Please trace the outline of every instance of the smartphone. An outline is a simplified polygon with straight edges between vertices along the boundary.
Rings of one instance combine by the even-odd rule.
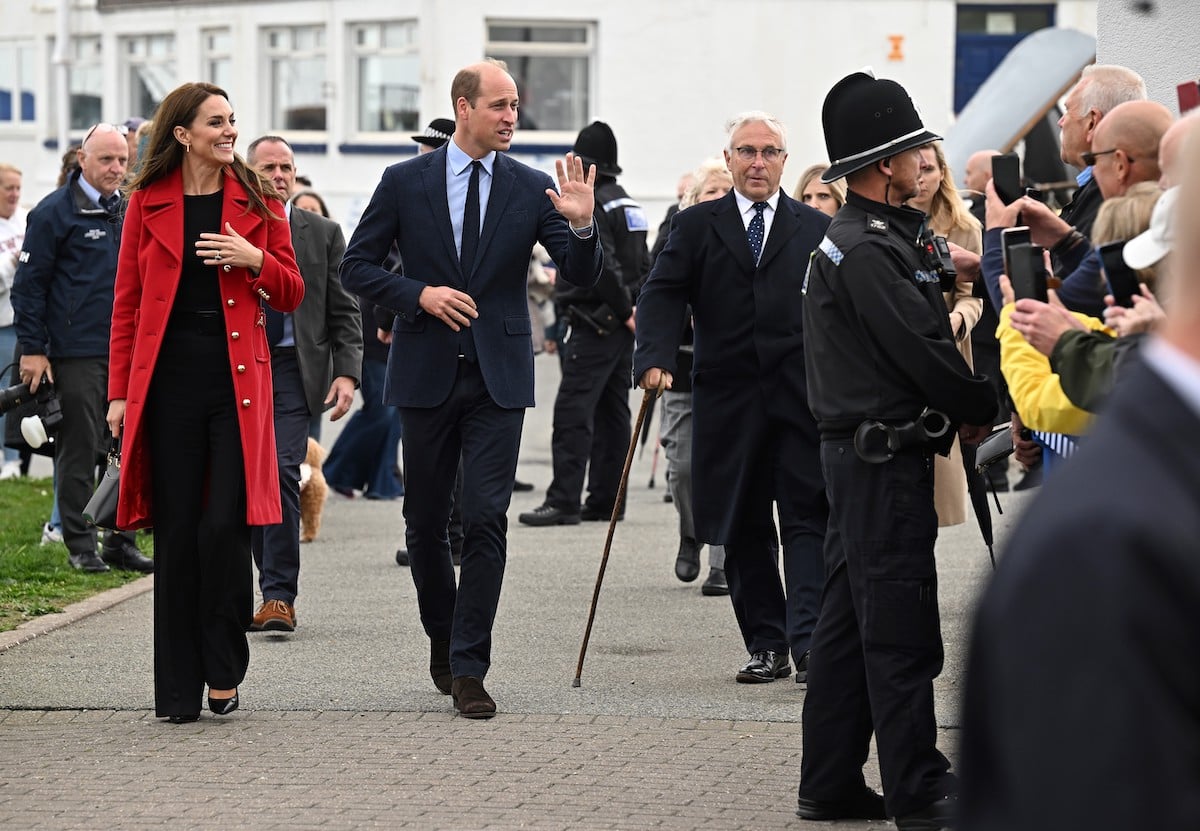
[[[1019,244],[1031,245],[1030,229],[1026,226],[1015,226],[1017,227],[1007,228],[1002,230],[1002,248],[1004,267],[1004,273],[1011,275],[1009,252],[1010,247]]]
[[[1098,249],[1102,267],[1116,304],[1128,308],[1133,306],[1133,297],[1140,294],[1140,282],[1136,272],[1125,263],[1123,255],[1125,241],[1118,241],[1101,245]]]
[[[995,191],[1005,205],[1010,204],[1020,198],[1024,193],[1021,187],[1020,166],[1019,158],[1016,153],[1008,153],[992,157],[992,174]]]
[[[1029,298],[1043,302],[1048,302],[1047,282],[1041,248],[1023,242],[1010,247],[1009,252],[1011,260],[1008,275],[1016,299]]]
[[[1024,189],[1024,195],[1037,201],[1041,202],[1045,202],[1045,196],[1041,190],[1036,188],[1028,187]]]

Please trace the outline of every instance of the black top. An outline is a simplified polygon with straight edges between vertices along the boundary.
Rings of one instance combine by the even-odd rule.
[[[851,192],[829,227],[805,281],[804,330],[809,404],[824,436],[848,435],[865,419],[906,420],[915,418],[927,407],[944,412],[954,423],[990,424],[996,410],[995,394],[983,376],[974,376],[955,346],[937,276],[924,267],[918,238],[926,216],[908,207],[891,207]]]
[[[195,243],[200,240],[200,233],[220,233],[223,196],[222,190],[212,194],[184,196],[184,251],[181,277],[172,312],[220,311],[221,302],[217,266],[204,266],[204,259],[196,255]]]

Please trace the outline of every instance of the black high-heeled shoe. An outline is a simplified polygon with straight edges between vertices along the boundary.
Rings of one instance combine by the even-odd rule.
[[[218,699],[208,695],[208,706],[211,712],[218,715],[227,715],[238,709],[239,703],[238,693],[235,688],[234,695],[227,699]]]
[[[200,715],[196,714],[194,715],[177,715],[169,716],[167,720],[172,724],[179,724],[192,723],[198,721]]]

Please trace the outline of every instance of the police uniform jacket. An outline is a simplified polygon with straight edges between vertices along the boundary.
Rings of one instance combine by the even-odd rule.
[[[18,339],[23,354],[45,355],[51,358],[107,357],[114,285],[121,234],[121,221],[94,203],[79,185],[80,172],[76,171],[65,185],[45,197],[29,214],[20,262],[15,275],[12,296]]]
[[[848,437],[863,420],[906,421],[916,418],[927,406],[946,414],[953,423],[989,424],[996,413],[996,398],[986,378],[974,376],[954,343],[937,275],[925,264],[918,241],[926,215],[912,208],[887,206],[851,192],[827,231],[806,277],[804,308],[805,356],[808,373],[808,400],[823,437]]]
[[[588,287],[576,286],[564,282],[556,285],[556,301],[564,310],[576,305],[591,311],[606,304],[614,314],[617,326],[628,319],[633,309],[633,300],[649,272],[651,263],[647,243],[648,222],[643,208],[627,195],[626,191],[611,178],[606,177],[595,189],[595,202],[599,209],[594,216],[603,251],[604,268],[596,285]]]

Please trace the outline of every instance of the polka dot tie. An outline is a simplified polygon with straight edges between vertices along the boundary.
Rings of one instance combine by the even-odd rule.
[[[755,212],[747,228],[748,240],[756,266],[760,258],[763,246],[765,231],[764,217],[763,213],[768,203],[764,202],[756,202],[752,205]]]

